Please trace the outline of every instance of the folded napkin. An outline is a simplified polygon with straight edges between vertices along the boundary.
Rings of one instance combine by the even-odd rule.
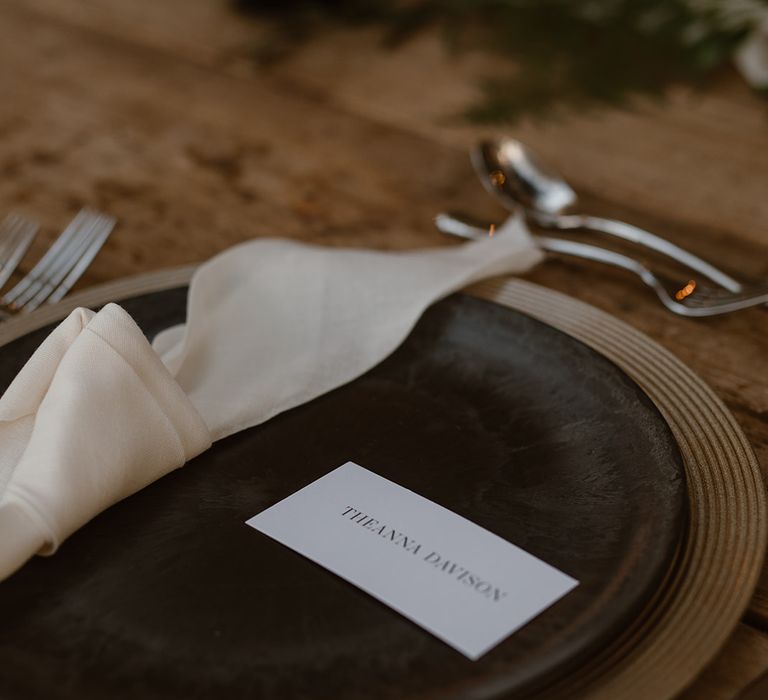
[[[12,573],[35,553],[50,554],[70,534],[107,507],[133,493],[207,449],[212,442],[259,423],[356,378],[385,358],[402,342],[425,309],[436,300],[480,278],[528,269],[542,258],[521,221],[513,217],[491,238],[454,247],[410,252],[382,252],[332,249],[264,238],[232,248],[200,267],[191,281],[186,324],[163,331],[151,347],[128,313],[112,303],[97,313],[78,308],[44,341],[0,399],[0,581]]]

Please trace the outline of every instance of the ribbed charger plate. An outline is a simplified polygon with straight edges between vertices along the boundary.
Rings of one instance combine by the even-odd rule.
[[[767,537],[765,492],[759,468],[748,441],[725,406],[701,379],[663,348],[638,331],[611,316],[574,299],[524,281],[496,279],[467,289],[471,294],[522,311],[584,342],[623,369],[650,397],[668,422],[684,458],[690,502],[689,528],[678,567],[637,624],[578,673],[536,697],[640,700],[672,698],[688,685],[721,648],[737,624],[751,597],[761,568]],[[93,288],[58,304],[12,320],[0,326],[0,345],[62,318],[77,306],[92,306],[184,285],[194,272],[193,266],[154,273]]]

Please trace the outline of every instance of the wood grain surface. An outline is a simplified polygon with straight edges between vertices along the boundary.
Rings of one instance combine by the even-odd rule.
[[[0,58],[6,68],[0,75],[0,211],[17,210],[42,220],[45,228],[22,267],[23,273],[82,204],[101,208],[120,218],[119,228],[81,282],[79,288],[131,274],[202,260],[234,243],[256,236],[287,236],[326,244],[397,248],[448,244],[433,231],[432,216],[444,208],[464,209],[493,220],[503,214],[478,185],[465,150],[481,134],[508,132],[534,145],[573,182],[590,212],[618,216],[656,231],[746,277],[768,276],[768,169],[768,107],[728,71],[700,93],[677,88],[664,103],[639,103],[631,110],[574,114],[552,124],[527,122],[490,131],[458,122],[453,116],[475,93],[475,77],[489,66],[487,56],[446,57],[437,38],[427,35],[394,52],[381,51],[370,31],[327,35],[267,71],[250,60],[254,43],[263,28],[232,14],[224,0],[151,2],[147,0],[0,0]],[[528,275],[531,280],[582,299],[625,320],[670,349],[713,387],[746,430],[764,470],[768,467],[768,335],[764,308],[706,321],[680,319],[664,311],[649,291],[628,275],[595,265],[551,260]],[[731,698],[768,664],[768,573],[756,593],[743,629],[688,698]]]

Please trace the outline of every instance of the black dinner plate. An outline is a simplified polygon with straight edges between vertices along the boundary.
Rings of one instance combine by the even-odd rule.
[[[660,586],[672,566],[686,523],[686,494],[682,460],[667,424],[643,391],[610,361],[563,333],[510,308],[458,294],[433,305],[397,352],[359,379],[254,428],[225,439],[187,465],[109,509],[72,536],[52,558],[37,557],[0,585],[0,695],[4,700],[254,698],[493,698],[526,696],[575,669],[632,623]],[[579,586],[479,660],[469,660],[367,594],[245,525],[245,520],[345,462],[351,460],[442,505],[519,546],[581,582]],[[185,317],[186,288],[139,296],[122,303],[149,336]],[[0,388],[4,389],[50,329],[43,329],[0,347]]]

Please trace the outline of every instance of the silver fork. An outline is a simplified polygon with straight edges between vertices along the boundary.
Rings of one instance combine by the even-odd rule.
[[[601,262],[636,273],[646,285],[652,288],[659,299],[666,308],[679,315],[689,317],[704,317],[724,314],[768,303],[768,285],[745,286],[738,292],[703,287],[694,281],[680,282],[653,271],[634,259],[607,249],[570,240],[533,235],[535,242],[544,250],[564,255]],[[436,226],[441,232],[460,237],[475,240],[488,237],[490,231],[448,214],[439,214],[435,219]]]
[[[762,298],[768,304],[768,284],[750,285],[742,285],[742,292],[729,292],[721,288],[700,283],[695,280],[690,280],[675,292],[676,299],[681,299],[687,308],[724,308],[737,305],[736,310],[754,305],[759,305]],[[671,282],[666,278],[667,288]],[[747,306],[742,304],[749,302]]]
[[[77,215],[28,274],[0,299],[0,303],[11,312],[32,311],[44,302],[53,303],[60,300],[66,294],[87,268],[106,240],[115,225],[115,219],[105,214],[83,209]]]
[[[10,214],[0,224],[0,289],[4,286],[27,251],[39,228],[38,224],[15,214]]]

